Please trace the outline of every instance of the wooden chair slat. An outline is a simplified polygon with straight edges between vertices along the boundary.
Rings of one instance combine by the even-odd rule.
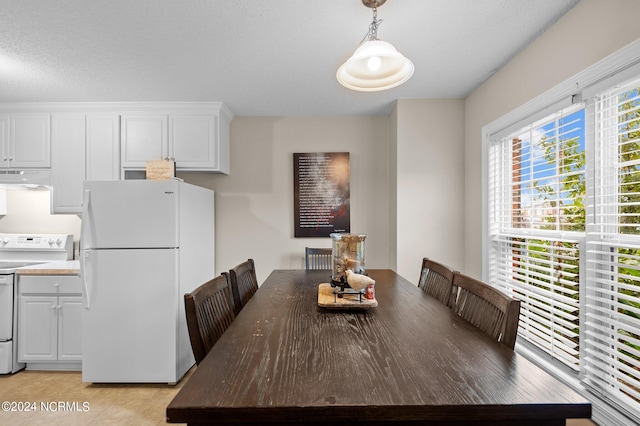
[[[457,290],[457,296],[452,309],[459,315],[484,332],[488,334],[507,347],[514,348],[519,324],[520,301],[481,281],[459,273],[455,273],[453,283]]]
[[[453,278],[455,271],[451,268],[441,263],[432,260],[425,257],[422,262],[421,272],[418,285],[424,292],[437,299],[448,306],[451,307],[455,299],[453,284]]]
[[[248,259],[248,260],[238,265],[230,270],[229,273],[234,302],[237,315],[255,293],[258,289],[258,284],[255,269],[255,264],[253,259]]]
[[[190,293],[184,295],[187,326],[194,356],[197,364],[199,364],[235,318],[235,312],[232,294],[228,274],[223,272],[221,275],[203,284]]]
[[[332,248],[317,248],[305,247],[305,264],[307,270],[329,270],[333,269],[332,254]]]

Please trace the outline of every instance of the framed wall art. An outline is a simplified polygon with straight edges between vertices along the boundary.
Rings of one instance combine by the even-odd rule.
[[[294,171],[294,199],[295,237],[326,237],[335,232],[350,232],[350,168],[348,152],[332,152],[328,153],[293,153]]]

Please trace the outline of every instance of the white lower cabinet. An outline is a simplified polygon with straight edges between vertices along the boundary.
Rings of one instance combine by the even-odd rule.
[[[42,276],[20,275],[18,281],[19,289],[18,348],[18,361],[27,363],[27,369],[44,369],[77,370],[81,368],[82,353],[81,326],[83,303],[80,277],[73,275],[50,275]]]

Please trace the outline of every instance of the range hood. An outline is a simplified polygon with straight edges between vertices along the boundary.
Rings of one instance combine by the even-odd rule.
[[[0,189],[49,189],[51,182],[50,172],[47,170],[0,170]]]

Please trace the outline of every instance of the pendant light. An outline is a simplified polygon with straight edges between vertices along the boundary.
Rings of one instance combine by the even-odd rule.
[[[377,30],[382,20],[377,20],[377,7],[383,5],[386,0],[361,0],[364,5],[373,9],[373,22],[369,25],[369,30],[353,54],[337,71],[337,80],[344,86],[350,89],[360,91],[379,91],[388,89],[398,86],[406,81],[413,75],[414,69],[413,63],[396,50],[394,46],[377,38]]]

